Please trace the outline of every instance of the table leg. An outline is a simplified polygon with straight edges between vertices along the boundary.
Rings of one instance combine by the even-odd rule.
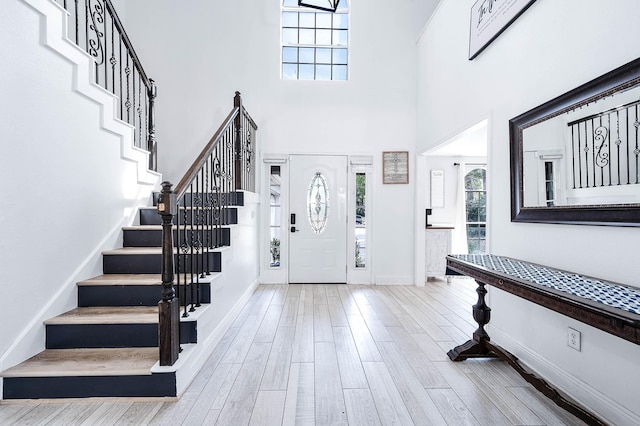
[[[462,361],[468,358],[489,357],[496,357],[488,344],[491,340],[484,327],[490,320],[491,309],[486,305],[485,298],[487,291],[484,283],[477,281],[478,285],[476,292],[478,295],[478,302],[472,307],[473,317],[478,324],[478,328],[473,334],[473,339],[452,349],[448,353],[449,358],[453,361]]]

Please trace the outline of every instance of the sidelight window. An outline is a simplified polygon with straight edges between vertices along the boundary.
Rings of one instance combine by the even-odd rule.
[[[270,266],[275,268],[280,267],[280,247],[281,237],[280,233],[281,227],[281,173],[280,166],[270,166],[270,243],[269,250]]]
[[[355,209],[356,216],[355,221],[355,268],[366,268],[366,173],[356,173],[356,186]]]

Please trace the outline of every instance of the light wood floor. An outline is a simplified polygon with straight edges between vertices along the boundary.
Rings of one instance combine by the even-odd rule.
[[[149,400],[145,401],[115,400],[0,404],[0,424],[83,425],[137,424],[198,425],[202,424],[235,425],[433,425],[540,425],[583,424],[538,393],[500,360],[470,360],[459,363],[452,363],[445,354],[450,348],[467,340],[475,328],[469,309],[476,300],[474,281],[457,279],[451,284],[431,280],[425,287],[320,285],[260,286],[214,351],[201,372],[179,401]]]

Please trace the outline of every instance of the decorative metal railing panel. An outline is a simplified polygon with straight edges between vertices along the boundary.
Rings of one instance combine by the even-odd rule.
[[[574,189],[635,184],[640,183],[640,100],[596,114],[568,123],[570,131],[572,158],[571,163]]]
[[[200,306],[202,298],[202,285],[220,266],[220,248],[225,245],[224,228],[233,222],[234,207],[238,205],[238,191],[255,191],[255,179],[256,125],[242,105],[240,93],[236,92],[233,109],[173,191],[169,182],[165,182],[158,203],[158,212],[163,218],[163,298],[160,311],[160,332],[180,329],[165,324],[179,322],[179,318],[168,306],[179,305],[182,317],[187,317]],[[172,365],[178,357],[177,353],[168,354],[177,347],[168,343],[180,336],[160,337],[160,365]],[[164,315],[163,312],[172,312],[177,316]]]
[[[119,98],[119,107],[116,112],[118,118],[134,126],[134,146],[150,151],[149,169],[156,170],[157,149],[155,139],[154,104],[156,89],[153,80],[148,78],[116,12],[110,0],[54,0],[69,12],[68,38],[88,53],[95,61],[95,83],[99,85]]]

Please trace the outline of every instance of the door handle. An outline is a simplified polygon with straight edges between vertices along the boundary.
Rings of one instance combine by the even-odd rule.
[[[291,226],[290,230],[292,233],[297,232],[299,232],[299,230],[297,230],[295,226]]]

